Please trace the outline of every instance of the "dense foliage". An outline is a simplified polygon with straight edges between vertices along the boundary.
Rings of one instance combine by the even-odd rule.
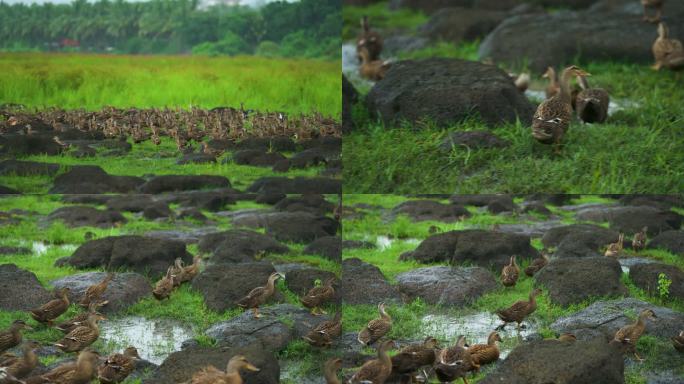
[[[241,6],[216,5],[205,8],[200,6],[200,0],[154,0],[147,2],[127,2],[123,0],[102,0],[92,3],[85,0],[75,0],[71,4],[61,5],[47,3],[43,5],[7,4],[0,2],[0,50],[20,51],[31,50],[71,50],[126,53],[189,53],[216,55],[258,54],[266,56],[339,58],[340,53],[341,5],[339,0],[303,0],[291,3],[275,2],[258,9]]]

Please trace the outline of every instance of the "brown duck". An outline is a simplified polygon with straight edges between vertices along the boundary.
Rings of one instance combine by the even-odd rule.
[[[314,287],[309,290],[307,294],[300,299],[301,303],[307,308],[311,309],[311,314],[316,315],[325,314],[326,312],[319,308],[323,304],[331,299],[335,296],[335,291],[333,284],[337,278],[333,277],[325,281],[323,285]]]
[[[674,348],[678,351],[684,353],[684,331],[680,331],[678,335],[671,338],[672,343]]]
[[[461,377],[465,384],[468,383],[466,376],[468,372],[474,369],[474,365],[470,353],[465,346],[466,342],[465,337],[461,335],[454,346],[443,349],[439,353],[435,367],[435,372],[438,378],[441,383],[449,383]]]
[[[659,70],[663,67],[674,70],[684,67],[684,47],[679,39],[669,38],[669,30],[667,26],[664,22],[661,22],[658,27],[658,37],[653,44],[652,49],[655,61],[655,63],[651,68],[655,70]]]
[[[52,325],[54,319],[58,318],[61,315],[68,309],[70,302],[68,298],[69,288],[62,288],[58,293],[58,298],[52,300],[38,308],[30,311],[31,315],[36,321],[50,325]]]
[[[641,251],[645,248],[647,240],[647,233],[648,227],[643,227],[641,231],[636,233],[633,238],[632,241],[632,247],[635,252]]]
[[[392,371],[401,375],[407,375],[411,378],[410,382],[414,382],[414,373],[425,366],[431,366],[434,364],[436,356],[435,352],[438,345],[438,340],[433,337],[427,337],[423,342],[416,344],[409,345],[403,348],[395,355],[391,357],[392,363]]]
[[[383,40],[381,35],[375,31],[371,31],[367,16],[363,16],[361,20],[361,25],[362,31],[357,40],[357,52],[359,60],[361,61],[360,50],[365,49],[368,51],[370,60],[378,60],[383,47]]]
[[[104,363],[98,367],[97,372],[98,379],[101,384],[113,384],[122,382],[132,373],[135,368],[136,362],[140,357],[136,348],[134,347],[129,347],[121,354],[113,354],[107,357]]]
[[[547,69],[541,77],[546,78],[550,81],[549,82],[545,90],[546,98],[549,99],[552,97],[557,95],[560,91],[560,87],[557,74],[553,67],[547,67]]]
[[[577,338],[574,334],[570,333],[564,333],[560,335],[559,335],[557,339],[558,341],[565,342],[574,342],[578,339]]]
[[[96,308],[103,306],[106,302],[91,302],[88,307],[88,311],[80,314],[70,319],[55,326],[55,328],[65,333],[69,333],[70,332],[77,327],[86,323],[89,315],[94,313],[99,314]]]
[[[30,330],[34,329],[31,327],[22,320],[15,320],[9,328],[0,332],[0,353],[12,348],[20,344],[23,338],[21,331],[24,330]]]
[[[183,269],[183,273],[181,275],[181,283],[189,282],[193,280],[199,273],[202,259],[199,255],[195,255],[193,259],[193,263]]]
[[[75,328],[54,345],[65,352],[76,352],[82,350],[90,345],[98,339],[99,333],[98,321],[107,319],[105,317],[97,313],[93,313],[88,316],[86,323]]]
[[[559,146],[570,124],[572,117],[572,107],[571,92],[569,86],[570,79],[574,76],[589,76],[590,74],[573,65],[569,67],[565,68],[561,76],[560,87],[560,92],[556,95],[544,101],[539,105],[533,118],[532,127],[532,136],[539,142],[543,144],[553,144],[557,153],[560,149]]]
[[[380,303],[378,306],[380,317],[372,320],[359,332],[357,339],[361,344],[367,345],[371,345],[390,332],[392,325],[392,320],[386,311],[384,303]]]
[[[604,256],[609,257],[618,257],[622,251],[623,250],[624,238],[624,234],[619,234],[619,237],[617,242],[609,244],[604,254]]]
[[[190,381],[186,382],[186,384],[242,384],[243,380],[240,374],[241,369],[256,372],[260,369],[252,365],[243,355],[237,355],[230,359],[227,365],[226,371],[224,372],[210,365],[195,373]]]
[[[535,311],[537,307],[536,296],[542,293],[541,289],[536,288],[530,292],[528,301],[521,300],[516,302],[508,308],[496,310],[496,313],[500,319],[504,322],[501,326],[497,327],[497,330],[503,329],[509,322],[517,322],[517,329],[519,330],[524,319]]]
[[[541,257],[534,259],[530,264],[524,271],[527,276],[532,277],[541,269],[548,264],[549,260],[548,254],[544,251],[541,252]]]
[[[173,274],[174,266],[170,266],[167,270],[166,275],[156,283],[152,293],[157,300],[161,300],[170,298],[171,293],[176,285],[175,282],[175,277]]]
[[[575,109],[579,118],[586,123],[603,123],[606,119],[608,115],[609,101],[610,100],[608,92],[604,89],[600,88],[590,88],[585,76],[578,76],[577,78],[581,88],[581,90],[574,98],[576,105]]]
[[[25,342],[22,348],[23,354],[21,358],[17,358],[13,360],[7,361],[0,365],[2,367],[4,367],[4,371],[16,378],[20,379],[26,376],[37,366],[38,360],[35,350],[40,347],[40,343],[33,341]]]
[[[495,362],[499,359],[500,351],[498,343],[502,341],[498,333],[495,331],[490,333],[487,340],[487,344],[474,344],[467,348],[472,360],[474,370],[479,371],[481,366]]]
[[[364,78],[374,81],[378,81],[383,79],[387,71],[390,67],[391,63],[387,61],[376,60],[372,60],[368,51],[366,48],[361,48],[359,52],[359,56],[361,57],[361,64],[359,68],[359,74]]]
[[[95,376],[99,353],[89,348],[81,352],[78,357],[76,362],[72,362],[63,364],[43,375],[32,377],[26,380],[27,384],[45,383],[56,384],[89,384]]]
[[[360,368],[350,379],[350,383],[362,383],[383,384],[390,375],[392,371],[392,360],[386,352],[396,346],[393,340],[386,340],[377,347],[377,358],[366,362]]]
[[[260,318],[261,316],[258,310],[260,305],[264,304],[275,292],[275,282],[280,278],[285,278],[282,274],[275,272],[270,275],[265,286],[257,287],[251,290],[244,298],[240,299],[237,303],[238,306],[247,309],[252,309],[254,314],[254,318]]]
[[[515,256],[511,256],[509,264],[504,266],[501,273],[501,278],[502,284],[506,287],[511,287],[516,285],[519,275],[520,269],[515,260]]]
[[[101,282],[98,283],[87,288],[87,289],[79,303],[80,306],[84,307],[88,307],[91,302],[100,302],[102,296],[106,290],[110,282],[114,279],[115,275],[114,273],[108,273]],[[103,305],[107,303],[105,301]]]
[[[182,282],[185,278],[184,274],[185,272],[185,267],[183,262],[181,258],[175,258],[174,264],[171,268],[171,274],[173,277],[173,286],[176,287],[180,286]]]
[[[327,384],[341,384],[341,383],[337,375],[338,371],[342,368],[342,360],[339,358],[331,358],[325,362],[324,367],[324,377]]]
[[[653,319],[657,317],[653,311],[649,309],[644,309],[639,315],[637,319],[633,324],[629,324],[619,329],[616,333],[611,343],[619,345],[624,351],[633,353],[638,361],[643,361],[643,359],[637,354],[636,345],[639,339],[645,330],[647,319]]]
[[[321,322],[308,332],[303,338],[309,344],[316,347],[328,347],[332,345],[333,340],[337,338],[341,335],[342,327],[342,323],[341,319],[342,313],[338,311],[333,319]]]

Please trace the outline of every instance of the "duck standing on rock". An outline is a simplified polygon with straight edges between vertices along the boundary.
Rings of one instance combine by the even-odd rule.
[[[21,331],[24,330],[30,330],[34,329],[31,327],[22,320],[15,320],[9,328],[0,332],[0,354],[7,350],[12,348],[20,344],[23,338]]]
[[[327,384],[339,384],[341,383],[337,375],[338,371],[342,368],[342,360],[339,358],[331,358],[325,362],[324,367],[324,377]]]
[[[498,343],[502,341],[502,340],[498,333],[495,331],[490,333],[487,340],[487,344],[474,344],[467,348],[473,363],[474,370],[478,371],[482,365],[493,363],[499,359],[500,351]]]
[[[576,104],[575,110],[576,109],[578,117],[585,123],[603,123],[606,119],[608,115],[609,102],[609,95],[607,91],[601,88],[590,88],[585,76],[578,76],[577,78],[582,90],[578,93],[574,99]]]
[[[519,277],[520,269],[516,262],[516,257],[511,255],[509,264],[504,266],[501,273],[501,278],[502,284],[506,287],[510,287],[515,286]]]
[[[641,311],[636,321],[632,324],[625,325],[617,331],[611,343],[619,346],[624,351],[633,353],[638,361],[643,361],[643,359],[637,354],[636,345],[639,339],[645,331],[646,323],[646,319],[653,319],[658,318],[651,309],[646,309]]]
[[[301,303],[307,308],[311,309],[311,314],[315,316],[327,313],[318,307],[334,297],[335,291],[333,284],[337,278],[333,277],[325,281],[323,285],[314,287],[308,291],[308,293],[300,299]]]
[[[660,21],[662,16],[662,9],[665,0],[640,0],[643,7],[643,20],[648,22],[655,23]],[[656,8],[656,17],[649,17],[647,13],[647,7],[652,7]]]
[[[433,337],[427,337],[422,343],[409,345],[403,348],[395,355],[391,357],[392,363],[392,371],[403,376],[407,376],[410,378],[409,382],[414,382],[414,374],[420,369],[426,366],[432,366],[436,358],[436,349],[438,346],[438,340]]]
[[[641,231],[636,233],[633,238],[632,241],[632,247],[635,252],[641,251],[645,248],[647,240],[647,233],[648,227],[643,227]]]
[[[54,345],[65,352],[76,352],[82,350],[92,344],[98,339],[100,331],[97,322],[106,319],[105,317],[99,314],[94,313],[89,315],[86,323],[75,328]]]
[[[115,275],[114,273],[108,273],[102,281],[87,288],[87,289],[79,303],[80,306],[84,307],[88,307],[91,302],[99,302],[102,296],[106,290],[110,282],[114,279]],[[103,305],[107,303],[104,301]]]
[[[261,316],[258,310],[259,306],[265,303],[275,292],[275,282],[280,278],[285,278],[282,274],[275,272],[269,276],[268,280],[265,286],[257,287],[252,290],[243,298],[237,302],[237,306],[247,309],[252,309],[254,314],[254,318],[260,318]]]
[[[676,39],[669,38],[669,30],[667,26],[664,22],[661,22],[658,27],[658,37],[655,41],[652,47],[652,51],[655,59],[655,63],[651,68],[655,70],[659,70],[663,67],[673,70],[684,68],[684,47],[680,41]]]
[[[170,266],[167,270],[166,275],[156,283],[152,293],[157,300],[161,300],[170,298],[171,293],[176,285],[175,280],[176,276],[173,274],[174,266]]]
[[[362,345],[371,345],[390,332],[392,325],[392,318],[387,314],[384,302],[377,305],[380,317],[372,320],[359,332],[357,339]]]
[[[352,377],[349,382],[353,384],[360,383],[383,384],[391,374],[392,370],[392,360],[386,352],[396,346],[393,340],[386,340],[377,347],[377,358],[366,362],[360,368]]]
[[[537,288],[530,292],[528,301],[522,300],[516,302],[508,308],[496,310],[496,314],[504,323],[497,328],[497,330],[503,329],[509,322],[517,322],[517,329],[520,330],[521,324],[524,320],[524,319],[537,310],[536,296],[542,293],[541,289]]]
[[[532,123],[532,136],[539,142],[543,144],[553,144],[557,153],[560,151],[560,144],[565,134],[569,127],[572,117],[572,105],[571,92],[569,86],[570,79],[575,76],[590,76],[590,74],[573,65],[565,68],[561,75],[560,88],[560,92],[556,95],[542,102],[538,107],[534,115]]]
[[[31,316],[37,321],[51,326],[54,320],[64,313],[68,309],[70,302],[68,298],[69,288],[62,288],[58,293],[58,298],[52,300],[38,308],[30,311]]]
[[[135,369],[136,361],[140,359],[137,349],[134,347],[127,347],[122,355],[118,353],[108,356],[104,363],[97,368],[98,379],[101,384],[113,384],[120,383],[126,379],[133,371]]]
[[[618,241],[614,243],[609,244],[604,254],[604,256],[609,257],[618,257],[622,251],[623,250],[624,238],[624,234],[620,233],[622,234],[619,234]]]
[[[332,345],[333,340],[337,338],[341,335],[342,327],[342,311],[338,311],[333,319],[321,322],[312,329],[304,336],[302,338],[311,345],[317,347],[328,347]]]
[[[249,362],[245,356],[239,355],[231,358],[228,363],[225,372],[221,371],[214,366],[210,365],[195,373],[190,381],[189,381],[184,384],[242,384],[243,380],[239,372],[243,369],[254,372],[261,370]]]
[[[460,335],[455,345],[441,350],[439,354],[435,368],[435,372],[438,378],[441,383],[449,383],[462,377],[464,383],[468,384],[466,374],[475,368],[469,350],[465,347],[466,343],[465,336]]]

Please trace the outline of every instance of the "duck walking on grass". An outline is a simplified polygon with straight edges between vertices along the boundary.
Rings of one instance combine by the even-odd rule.
[[[506,287],[510,287],[515,286],[519,277],[520,269],[516,262],[516,257],[511,255],[509,264],[504,266],[501,273],[501,278],[502,284]]]
[[[28,341],[22,347],[23,355],[19,358],[4,361],[0,366],[8,374],[18,379],[20,379],[28,375],[38,364],[38,358],[34,351],[41,346],[35,341]]]
[[[31,327],[22,320],[15,320],[9,328],[0,332],[0,354],[7,350],[12,348],[18,345],[22,342],[23,337],[21,331],[24,330],[30,330],[34,329]]]
[[[134,347],[127,347],[122,355],[118,353],[108,356],[104,363],[97,368],[98,379],[101,384],[113,384],[120,383],[126,379],[131,374],[135,368],[136,362],[140,357],[136,348]]]
[[[166,275],[156,283],[152,293],[157,300],[161,300],[170,298],[171,293],[176,285],[175,280],[176,276],[173,274],[174,266],[170,266],[167,270]]]
[[[619,234],[618,241],[614,243],[609,244],[604,254],[604,256],[609,257],[618,257],[621,253],[623,249],[624,239],[624,234]]]
[[[91,302],[88,307],[88,311],[80,314],[70,319],[55,326],[55,328],[65,333],[69,333],[74,329],[79,326],[85,324],[90,314],[99,314],[97,308],[105,304],[102,302],[96,302],[98,303]]]
[[[474,370],[479,371],[480,366],[496,362],[499,359],[500,351],[498,343],[502,341],[500,335],[495,331],[489,334],[486,344],[474,344],[467,348],[473,363]]]
[[[62,288],[58,293],[58,298],[52,300],[38,308],[30,311],[31,316],[37,321],[51,326],[54,320],[64,313],[68,308],[70,304],[68,296],[70,289],[68,288]]]
[[[26,380],[26,384],[89,384],[95,376],[99,353],[89,348],[84,350],[79,354],[76,362],[71,362],[63,364],[48,372],[42,375],[32,377]]]
[[[638,361],[644,361],[638,354],[636,350],[636,346],[639,339],[645,331],[646,324],[646,320],[652,320],[658,317],[651,309],[646,309],[641,311],[637,319],[633,324],[629,324],[619,329],[610,343],[618,345],[624,352],[632,352]]]
[[[392,318],[387,314],[384,302],[377,305],[380,317],[369,321],[366,326],[359,333],[357,339],[362,345],[371,345],[390,332],[392,325]]]
[[[222,371],[211,365],[209,365],[193,375],[192,379],[184,384],[242,384],[243,380],[240,373],[241,370],[246,370],[254,372],[261,370],[249,362],[245,356],[239,355],[231,358],[228,363],[225,372]]]
[[[545,90],[545,94],[547,99],[557,95],[560,91],[560,87],[557,74],[553,67],[547,67],[547,69],[542,76],[543,78],[547,78],[549,81]]]
[[[97,340],[100,333],[98,325],[98,321],[107,319],[105,317],[99,314],[94,313],[89,315],[86,324],[76,327],[58,342],[54,344],[56,346],[64,352],[77,352],[89,346]]]
[[[331,358],[325,362],[323,372],[324,370],[324,377],[327,384],[341,384],[341,383],[337,375],[338,371],[342,368],[342,360],[339,358]]]
[[[523,300],[515,302],[514,304],[507,308],[497,310],[496,313],[498,316],[504,323],[497,328],[497,330],[501,330],[509,323],[516,322],[518,331],[520,330],[522,322],[537,309],[536,297],[543,292],[538,288],[531,291],[529,295],[529,300]]]
[[[265,286],[257,287],[252,290],[243,298],[237,302],[237,306],[247,309],[252,309],[254,314],[254,318],[257,319],[261,317],[258,310],[260,306],[266,302],[275,292],[275,282],[280,278],[285,278],[282,274],[276,272],[270,275]]]
[[[449,383],[462,377],[464,383],[468,384],[466,374],[477,366],[472,360],[471,355],[467,348],[465,347],[466,343],[465,336],[460,335],[455,345],[444,349],[439,354],[435,368],[435,372],[438,378],[441,383]]]
[[[684,68],[684,47],[680,41],[673,38],[669,38],[669,30],[667,26],[664,22],[661,22],[658,27],[658,37],[653,44],[652,51],[655,59],[655,63],[651,68],[655,70],[659,70],[663,67],[673,70]]]
[[[335,291],[333,284],[337,278],[333,277],[325,281],[323,285],[314,287],[308,291],[308,293],[300,299],[301,303],[307,308],[311,309],[311,314],[315,316],[327,313],[319,307],[334,297]]]
[[[389,350],[395,347],[395,343],[391,340],[386,340],[377,347],[377,358],[366,362],[360,368],[352,377],[349,382],[352,384],[360,383],[369,384],[383,384],[391,374],[392,370],[392,361],[387,352]]]
[[[397,373],[405,377],[408,376],[410,384],[415,381],[415,373],[422,368],[426,366],[431,366],[435,363],[438,340],[433,337],[427,337],[423,342],[416,344],[409,345],[403,348],[395,355],[391,357],[393,372]]]
[[[576,103],[576,109],[578,117],[585,123],[602,123],[607,119],[610,99],[607,91],[601,88],[590,88],[585,76],[578,76],[577,78],[582,90],[578,93],[574,99]]]
[[[647,233],[648,227],[643,227],[641,231],[636,233],[633,238],[632,241],[632,247],[635,252],[641,251],[645,248],[647,240]]]
[[[541,257],[533,260],[530,264],[524,271],[527,276],[532,277],[541,269],[548,264],[549,260],[548,254],[546,250],[542,250]]]
[[[572,117],[572,103],[569,82],[572,77],[579,76],[590,76],[590,74],[573,65],[565,68],[561,75],[560,88],[560,92],[556,95],[542,102],[538,107],[532,122],[532,136],[539,142],[543,144],[550,144],[554,145],[556,154],[560,152],[560,145],[563,138],[569,127]]]

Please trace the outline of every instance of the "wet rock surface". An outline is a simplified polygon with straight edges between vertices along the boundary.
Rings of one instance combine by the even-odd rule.
[[[397,288],[389,284],[378,267],[355,258],[342,260],[342,271],[340,287],[343,302],[347,304],[376,304],[380,302],[401,301],[401,296]]]
[[[654,296],[660,295],[659,288],[660,284],[659,279],[660,274],[664,274],[664,278],[671,282],[668,288],[668,296],[672,298],[684,299],[684,271],[675,266],[659,263],[642,263],[630,267],[629,276],[636,286],[644,290]]]
[[[0,291],[4,293],[0,297],[0,309],[7,311],[26,311],[37,308],[53,298],[52,294],[45,290],[38,280],[35,274],[29,271],[19,268],[14,264],[2,264],[0,267]]]
[[[439,126],[461,121],[476,111],[485,123],[492,126],[515,121],[518,117],[522,122],[530,121],[534,112],[532,104],[518,91],[506,73],[496,67],[475,62],[452,59],[433,58],[419,61],[408,60],[394,63],[382,82],[377,83],[366,96],[366,104],[371,113],[378,115],[388,124],[400,120],[414,122],[428,117]]]
[[[678,231],[672,230],[670,231],[665,231],[661,233],[652,239],[647,245],[647,249],[663,249],[678,255],[684,256],[684,231]]]
[[[155,194],[163,192],[180,191],[222,188],[230,187],[230,183],[228,179],[222,176],[204,175],[164,175],[152,178],[140,187],[140,191],[143,193]]]
[[[433,14],[427,23],[419,28],[421,33],[433,41],[447,41],[457,43],[465,40],[470,41],[483,38],[497,26],[506,17],[506,13],[498,11],[480,9],[456,7],[447,7],[439,10]]]
[[[462,206],[450,204],[443,204],[439,202],[431,200],[412,200],[400,204],[393,208],[391,212],[391,217],[395,217],[399,215],[406,215],[414,221],[420,221],[431,220],[449,222],[459,221],[471,216],[470,212]]]
[[[247,188],[247,192],[258,193],[270,193],[274,192],[288,194],[304,194],[308,193],[329,194],[337,194],[341,193],[342,187],[341,180],[319,177],[310,178],[298,177],[292,178],[282,177],[265,177],[255,181],[252,185]]]
[[[335,274],[331,272],[309,267],[305,265],[302,268],[294,269],[286,273],[286,284],[289,290],[295,293],[299,297],[304,296],[309,290],[315,286],[316,280],[323,284],[328,280],[332,278],[336,278]],[[339,286],[339,283],[337,281],[332,287]],[[336,296],[340,296],[339,292],[336,292]]]
[[[620,279],[622,271],[619,262],[615,259],[604,257],[588,257],[586,258],[568,258],[551,260],[548,265],[541,269],[535,276],[536,284],[544,287],[549,293],[549,297],[553,303],[563,306],[583,302],[589,297],[614,296],[625,296],[629,292]]]
[[[255,256],[262,253],[267,254],[283,254],[289,251],[288,247],[280,243],[271,237],[257,232],[246,230],[228,230],[230,231],[218,232],[209,234],[202,237],[198,244],[198,248],[201,252],[212,254],[211,261],[214,263],[225,263],[254,261]]]
[[[302,252],[305,254],[322,256],[332,261],[341,262],[343,242],[339,236],[325,236],[317,239],[310,243]]]
[[[113,280],[109,282],[107,288],[100,299],[108,301],[109,303],[97,310],[102,313],[114,313],[123,310],[136,303],[141,299],[150,296],[152,292],[152,287],[145,277],[137,273],[116,273]],[[90,273],[76,274],[49,282],[54,288],[58,289],[66,287],[70,289],[69,299],[73,302],[79,302],[82,298],[86,290],[91,286],[99,283],[104,279],[107,274],[102,272],[88,272]]]
[[[644,226],[648,227],[648,234],[653,236],[665,231],[679,229],[682,221],[682,216],[674,212],[667,210],[662,210],[654,207],[646,206],[628,206],[624,207],[591,208],[578,212],[577,218],[581,220],[587,220],[601,222],[608,221],[612,230],[631,235],[640,231]]]
[[[120,213],[112,210],[101,210],[86,206],[70,206],[58,208],[47,216],[47,221],[60,221],[70,227],[77,227],[88,226],[102,228],[118,227],[126,223],[127,219]]]
[[[58,176],[54,179],[53,186],[48,193],[57,194],[91,194],[114,193],[124,193],[133,191],[139,186],[144,183],[144,179],[138,177],[128,176],[115,176],[107,174],[102,168],[95,166],[77,165],[79,166],[72,166],[70,170]]]
[[[180,258],[187,264],[192,263],[192,257],[186,250],[184,242],[150,238],[132,235],[107,237],[90,241],[83,244],[68,258],[58,260],[57,265],[68,265],[80,269],[102,267],[108,270],[115,271],[122,267],[142,274],[148,274],[153,277],[158,277],[166,273],[168,266],[173,265],[175,258]]]
[[[409,301],[420,298],[429,304],[457,306],[462,306],[474,302],[477,298],[486,293],[495,290],[498,286],[494,277],[488,270],[479,267],[463,268],[442,267],[441,266],[416,269],[396,276],[397,285],[402,294],[406,295]]]

